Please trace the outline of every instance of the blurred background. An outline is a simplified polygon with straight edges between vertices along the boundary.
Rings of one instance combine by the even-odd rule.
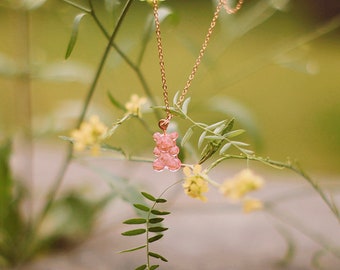
[[[340,143],[340,94],[339,5],[337,0],[317,1],[292,1],[282,0],[262,1],[248,0],[239,14],[230,16],[222,15],[217,28],[189,94],[192,99],[190,110],[194,119],[211,123],[232,114],[248,132],[258,154],[281,160],[288,158],[299,160],[305,169],[326,174],[339,173]],[[68,61],[64,58],[72,27],[73,19],[80,11],[60,1],[36,1],[36,8],[25,14],[20,7],[20,1],[3,1],[0,5],[1,34],[0,53],[1,122],[0,127],[3,133],[12,133],[16,128],[34,123],[34,133],[56,143],[60,143],[55,135],[72,128],[71,118],[77,116],[107,41],[88,15],[81,21],[78,38],[74,51]],[[166,61],[171,96],[183,87],[196,57],[214,9],[211,1],[172,1],[165,2],[174,14],[163,26]],[[143,90],[136,76],[113,49],[91,104],[92,110],[102,115],[108,124],[120,116],[108,101],[106,93],[109,91],[124,104],[132,93],[143,95]],[[136,0],[116,40],[119,47],[134,60],[138,56],[147,19],[151,10],[149,5]],[[147,45],[142,70],[152,91],[160,103],[161,92],[155,40],[151,38]],[[118,1],[95,1],[98,15],[108,31],[112,28],[120,6]],[[116,144],[122,144],[134,152],[145,150],[146,141],[137,146],[130,144],[139,136],[130,132],[123,132],[114,137]],[[19,89],[23,84],[22,79],[26,74],[31,76],[29,91]],[[77,2],[86,5],[84,1]]]
[[[340,170],[339,162],[340,144],[340,80],[339,73],[340,57],[339,2],[335,0],[319,1],[296,1],[278,0],[264,1],[248,0],[239,14],[228,16],[223,14],[189,94],[192,98],[190,110],[194,119],[208,122],[212,122],[233,114],[243,128],[249,128],[250,139],[258,154],[281,160],[288,158],[299,160],[307,170],[328,174],[338,174]],[[26,1],[36,7],[27,14],[20,7],[20,1],[10,1],[2,0],[0,6],[1,23],[0,64],[1,112],[0,128],[4,134],[14,133],[18,126],[34,124],[34,134],[61,143],[56,136],[72,127],[72,120],[78,113],[107,41],[89,16],[85,16],[80,24],[78,38],[74,51],[68,60],[64,60],[74,18],[80,11],[60,1]],[[174,14],[163,26],[167,72],[171,96],[183,87],[196,57],[214,9],[211,1],[172,1],[165,2]],[[102,115],[108,124],[121,115],[109,103],[106,93],[109,91],[124,104],[132,93],[144,94],[136,76],[121,58],[112,50],[91,105],[91,110]],[[141,46],[147,18],[150,13],[150,6],[136,0],[116,40],[116,44],[135,61]],[[161,92],[155,40],[151,38],[147,45],[142,71],[152,91],[160,103]],[[101,20],[109,33],[113,25],[121,5],[116,1],[96,1],[96,8]],[[141,149],[130,144],[136,140],[136,135],[122,130],[122,135],[115,138],[117,144],[130,145],[135,152],[145,149],[145,145],[152,146],[152,142],[143,142]],[[30,76],[29,86],[25,81],[26,75]],[[85,6],[87,1],[77,1]],[[30,87],[26,92],[22,87]]]
[[[340,2],[336,0],[291,1],[287,0],[245,0],[243,8],[235,15],[221,15],[202,63],[189,91],[190,100],[189,115],[198,122],[212,123],[235,116],[237,127],[246,129],[245,141],[249,141],[258,155],[281,161],[298,160],[304,169],[321,180],[339,179],[340,168]],[[64,60],[75,17],[83,11],[60,0],[0,0],[0,138],[15,137],[13,165],[15,176],[28,181],[32,188],[31,199],[39,201],[35,211],[40,207],[64,157],[66,143],[58,136],[67,135],[73,129],[107,43],[105,37],[89,15],[84,16],[79,25],[78,38],[71,56]],[[178,252],[169,253],[175,260],[167,269],[188,269],[191,262],[193,269],[224,269],[220,254],[208,248],[222,240],[221,252],[229,253],[228,262],[237,269],[270,269],[260,261],[269,252],[277,259],[276,254],[285,250],[273,228],[258,217],[247,218],[237,210],[223,216],[224,206],[212,198],[212,206],[203,206],[181,195],[179,203],[171,206],[175,216],[168,223],[174,227],[169,236],[181,252],[182,268],[176,265]],[[134,167],[125,163],[113,163],[111,158],[86,163],[95,167],[87,171],[82,160],[75,162],[66,176],[64,192],[67,196],[47,220],[51,231],[57,223],[60,232],[68,232],[67,239],[62,237],[48,239],[55,249],[65,250],[75,242],[80,243],[91,233],[96,211],[72,193],[67,195],[67,190],[72,189],[91,198],[103,198],[115,189],[106,183],[106,173],[98,172],[96,166],[109,168],[116,178],[116,173],[122,173],[124,179],[132,178],[135,186],[149,186],[160,191],[173,181],[173,176],[166,173],[162,176],[162,182],[155,185],[151,180],[160,177],[149,170],[149,163]],[[204,0],[167,0],[161,4],[168,16],[162,24],[164,50],[170,97],[183,88],[199,51],[215,8],[216,1]],[[140,51],[146,46],[140,69],[158,104],[162,106],[162,94],[155,36],[149,33],[151,6],[144,2],[135,0],[117,36],[116,45],[136,64]],[[122,117],[122,112],[110,103],[107,92],[124,105],[133,94],[145,95],[141,82],[128,64],[112,48],[99,81],[87,115],[96,114],[108,125]],[[126,257],[122,265],[112,254],[113,242],[115,250],[126,248],[127,242],[116,236],[122,231],[122,216],[133,214],[119,200],[104,219],[104,228],[94,241],[89,243],[70,255],[70,269],[93,269],[105,261],[116,265],[116,269],[132,269],[132,262]],[[298,216],[302,213],[311,215],[302,220],[318,230],[322,224],[323,232],[332,232],[332,239],[336,239],[337,225],[324,205],[314,205],[316,194],[310,202],[310,190],[303,186],[304,193],[294,186],[287,186],[278,181],[278,186],[270,186],[267,198],[280,201],[284,197],[289,199],[285,209],[292,211]],[[109,141],[111,145],[123,148],[128,154],[152,157],[153,140],[139,133],[140,123],[132,122],[119,129]],[[198,260],[196,265],[192,262],[199,254],[200,239],[190,239],[179,249],[177,240],[187,238],[186,232],[191,230],[194,235],[201,234],[207,224],[203,219],[208,222],[214,218],[212,232],[229,229],[225,239],[216,234],[205,236],[206,245],[200,252],[216,259],[216,266]],[[107,32],[111,33],[124,2],[117,0],[93,1],[96,13]],[[144,112],[143,117],[157,131],[157,120],[152,113]],[[215,173],[221,179],[239,168],[230,167]],[[189,124],[178,119],[178,130],[183,136]],[[305,265],[305,256],[292,269],[312,269]],[[309,253],[310,246],[297,236],[298,241]],[[272,179],[286,180],[297,178],[289,174],[287,178],[281,175]],[[46,260],[39,266],[33,265],[30,269],[46,269]],[[74,0],[73,2],[88,8],[88,1]],[[264,236],[271,245],[258,247]],[[65,227],[77,219],[76,225],[69,232]],[[248,261],[239,260],[240,253],[249,256]],[[65,218],[65,206],[71,206],[69,216]],[[57,263],[53,269],[69,269]],[[161,249],[169,251],[166,241]],[[107,238],[107,232],[114,234],[113,238]],[[174,198],[183,191],[179,188]],[[74,259],[79,266],[72,265]],[[100,251],[93,255],[92,250]]]

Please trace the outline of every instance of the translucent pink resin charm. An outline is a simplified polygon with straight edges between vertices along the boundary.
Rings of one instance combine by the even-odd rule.
[[[155,143],[156,141],[156,146],[153,152],[156,157],[155,161],[153,163],[153,169],[156,171],[161,171],[167,169],[173,172],[179,170],[181,166],[181,162],[177,156],[179,152],[179,148],[176,144],[176,140],[178,137],[177,131],[169,134],[156,132],[153,136]]]

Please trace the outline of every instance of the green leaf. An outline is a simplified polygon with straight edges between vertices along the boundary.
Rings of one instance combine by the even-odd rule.
[[[162,211],[161,211],[154,209],[150,211],[152,212],[151,213],[155,215],[167,215],[171,213],[172,212]]]
[[[234,145],[241,146],[249,146],[249,144],[247,143],[242,142],[238,141],[232,141],[230,142]]]
[[[131,252],[142,249],[146,247],[146,245],[141,246],[130,249],[121,251],[118,253],[124,253]]]
[[[201,157],[199,163],[200,164],[201,164],[214,155],[218,150],[222,144],[225,139],[223,136],[206,136],[205,139],[209,139],[211,141],[207,144],[206,144],[201,153]],[[229,121],[229,122],[222,132],[223,133],[229,130],[230,125],[231,121]]]
[[[207,131],[206,131],[202,132],[202,133],[199,138],[198,143],[198,148],[200,148],[204,140],[207,133]]]
[[[142,218],[132,218],[134,219],[129,219],[124,221],[123,223],[126,224],[142,224],[146,223],[146,219]]]
[[[241,151],[247,155],[253,155],[254,153],[254,151],[247,149],[243,149],[242,147]]]
[[[148,228],[148,231],[151,232],[162,232],[168,230],[168,228],[160,227],[162,226],[158,226],[156,227],[152,227]]]
[[[224,135],[226,138],[232,138],[240,135],[244,133],[246,131],[242,129],[238,129],[238,130],[231,131]]]
[[[220,134],[224,131],[227,126],[228,125],[224,123],[224,124],[219,126],[215,128],[213,132],[216,134]]]
[[[73,22],[73,24],[71,36],[67,49],[65,56],[65,59],[68,59],[72,52],[74,48],[77,38],[78,34],[79,26],[81,19],[87,14],[85,13],[79,13],[75,18]]]
[[[228,120],[222,120],[222,121],[215,123],[206,127],[207,129],[211,130],[215,129],[220,126],[224,126],[227,121]]]
[[[153,252],[149,252],[148,255],[155,258],[160,259],[165,262],[168,262],[168,260],[159,254]]]
[[[189,139],[190,141],[190,139],[193,134],[193,130],[191,126],[187,131],[183,137],[183,138],[181,142],[181,143],[182,148]]]
[[[174,25],[178,23],[178,19],[179,19],[176,12],[174,12],[171,8],[167,7],[160,7],[159,10],[159,19],[160,23],[164,22],[165,20],[169,21],[170,25]]]
[[[144,270],[148,267],[147,266],[145,263],[144,265],[142,265],[136,268],[135,270]]]
[[[152,265],[150,268],[150,270],[154,270],[160,267],[158,266],[160,265]]]
[[[205,139],[213,141],[214,140],[221,140],[226,139],[222,136],[214,135],[208,135],[204,137],[206,138]]]
[[[230,147],[232,145],[229,141],[229,143],[227,143],[221,148],[219,154],[220,152],[220,155],[225,153]]]
[[[134,207],[142,211],[149,212],[150,208],[144,205],[140,204],[133,204]]]
[[[214,111],[218,111],[228,115],[233,115],[237,116],[237,120],[240,124],[254,140],[255,146],[260,147],[262,146],[262,137],[260,132],[259,127],[252,111],[250,111],[248,107],[238,101],[231,98],[227,98],[218,96],[212,98],[209,102],[210,106]]]
[[[168,111],[172,113],[170,114],[173,114],[173,116],[178,116],[184,118],[185,118],[185,114],[184,116],[183,113],[180,111],[179,111],[173,107],[168,108]],[[165,106],[151,106],[152,109],[159,109],[166,110]]]
[[[162,238],[163,236],[163,234],[159,234],[157,235],[152,237],[148,239],[148,242],[151,243],[156,241]]]
[[[188,98],[184,100],[182,107],[183,108],[181,108],[184,114],[187,115],[188,110],[188,106],[191,100],[191,99],[189,96]]]
[[[146,229],[135,229],[133,230],[127,231],[122,233],[122,235],[127,236],[133,236],[143,234],[146,232]]]
[[[156,202],[159,203],[166,203],[167,201],[168,200],[161,198],[156,199]]]
[[[156,224],[161,222],[165,219],[163,218],[153,218],[149,220],[149,223],[154,224]]]
[[[156,200],[156,198],[150,194],[149,194],[145,192],[141,192],[142,195],[147,199],[153,202],[157,201]]]
[[[231,120],[230,119],[222,133],[224,134],[230,132],[232,129],[234,125],[235,120],[234,119],[233,117]]]
[[[173,104],[177,104],[180,92],[181,91],[177,91],[174,96],[173,100]]]
[[[124,105],[115,99],[111,93],[109,92],[107,93],[110,101],[115,107],[125,112],[127,111]]]

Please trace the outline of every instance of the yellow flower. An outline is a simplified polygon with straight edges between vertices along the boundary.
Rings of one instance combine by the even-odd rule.
[[[135,94],[131,96],[129,101],[125,104],[125,108],[126,108],[128,114],[131,114],[140,118],[141,118],[142,114],[141,113],[141,108],[147,101],[148,100],[144,97],[140,97],[136,94]]]
[[[197,198],[205,202],[208,199],[202,194],[208,191],[209,187],[208,188],[207,176],[203,173],[201,171],[202,169],[200,165],[195,165],[193,169],[192,169],[188,167],[184,167],[183,171],[185,175],[184,183],[183,184],[184,192],[189,196],[193,198]]]
[[[92,147],[92,155],[98,155],[100,148],[100,143],[107,131],[107,127],[100,121],[98,116],[94,115],[90,117],[89,122],[83,122],[80,126],[80,128],[71,132],[71,136],[74,140],[74,149],[77,151],[83,151],[88,147]]]
[[[243,211],[246,213],[253,212],[251,211],[261,210],[263,208],[263,204],[261,200],[251,198],[247,198],[243,200]]]
[[[244,198],[246,194],[252,191],[254,191],[262,187],[264,182],[262,178],[261,177],[256,175],[249,169],[244,169],[239,173],[232,178],[233,179],[228,179],[220,186],[220,190],[224,196],[231,198],[229,199],[238,200]]]

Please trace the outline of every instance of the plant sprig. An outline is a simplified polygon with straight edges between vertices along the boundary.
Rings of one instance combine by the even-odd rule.
[[[233,118],[229,120],[223,120],[209,125],[204,123],[194,121],[188,114],[188,108],[190,101],[190,97],[184,101],[182,106],[178,106],[178,92],[174,98],[173,102],[173,106],[169,108],[172,114],[180,117],[184,119],[189,121],[192,125],[186,131],[181,142],[181,146],[184,146],[191,138],[194,133],[194,129],[200,129],[201,131],[198,141],[197,146],[198,149],[203,148],[200,155],[200,159],[198,163],[201,164],[203,163],[211,157],[218,151],[221,156],[228,151],[231,146],[237,149],[241,153],[246,156],[253,155],[254,151],[246,148],[249,144],[238,140],[234,140],[234,138],[244,133],[246,131],[242,129],[233,130],[234,122],[235,120]],[[165,110],[165,106],[159,106],[154,108],[160,108]]]
[[[245,131],[241,129],[233,130],[234,119],[228,120],[230,121],[225,120],[209,125],[194,121],[188,114],[188,107],[190,102],[190,98],[188,98],[184,101],[182,106],[178,106],[178,93],[174,96],[173,105],[170,109],[171,113],[191,122],[192,124],[188,129],[183,137],[182,146],[189,140],[194,133],[193,131],[196,127],[202,130],[201,134],[198,140],[198,148],[200,148],[205,139],[207,142],[203,149],[199,163],[203,163],[212,156],[220,149],[219,153],[220,157],[209,166],[205,171],[207,173],[212,169],[222,162],[228,159],[241,159],[257,161],[277,169],[288,169],[303,177],[313,188],[320,196],[340,223],[340,212],[332,197],[327,195],[311,177],[305,173],[297,163],[294,164],[289,161],[283,162],[272,160],[268,158],[259,157],[255,155],[254,151],[245,148],[250,144],[240,141],[231,140],[233,138],[240,135]],[[232,146],[241,152],[239,154],[227,154],[227,150]],[[165,109],[162,105],[159,108]]]
[[[156,264],[152,265],[151,262],[151,257],[158,259],[164,262],[168,261],[165,257],[158,253],[151,251],[150,244],[155,242],[159,240],[164,236],[163,232],[169,229],[165,227],[161,224],[164,220],[164,216],[170,214],[170,212],[157,209],[156,206],[158,204],[162,204],[167,202],[167,200],[163,198],[156,198],[152,195],[145,192],[141,192],[142,196],[153,204],[150,206],[146,204],[132,204],[141,213],[141,217],[132,218],[124,221],[123,223],[129,225],[144,225],[143,227],[139,227],[135,229],[129,230],[122,233],[123,236],[135,236],[145,234],[146,243],[140,246],[125,250],[120,252],[123,253],[131,252],[143,249],[146,249],[146,257],[147,255],[146,263],[137,267],[135,270],[145,270],[143,269],[151,270],[155,269],[160,266]],[[150,236],[151,234],[155,234],[154,236]]]
[[[289,160],[286,162],[276,161],[269,158],[265,158],[254,155],[248,155],[246,156],[241,154],[239,155],[234,155],[224,154],[209,166],[205,171],[208,172],[222,162],[226,160],[235,159],[241,159],[260,162],[266,165],[268,165],[277,169],[288,169],[294,172],[304,178],[320,196],[321,198],[326,204],[332,212],[340,224],[340,213],[338,207],[331,196],[328,196],[319,185],[319,184],[312,179],[297,163],[293,163]]]

